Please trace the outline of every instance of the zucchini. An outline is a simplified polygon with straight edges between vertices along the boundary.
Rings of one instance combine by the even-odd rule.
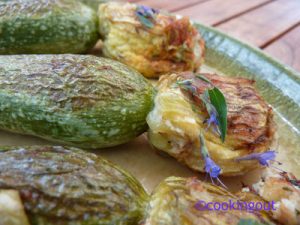
[[[131,175],[117,166],[94,154],[84,152],[78,149],[58,146],[33,146],[29,147],[12,147],[4,149],[0,148],[0,189],[12,189],[19,192],[27,214],[25,215],[16,212],[24,207],[15,207],[15,211],[0,208],[0,225],[29,225],[24,218],[27,215],[31,225],[136,225],[142,219],[148,196],[140,182]],[[23,218],[23,223],[17,223],[18,215],[20,219],[21,214]],[[7,196],[2,202],[9,206]],[[15,219],[16,223],[9,223],[11,219]]]
[[[0,56],[0,129],[37,136],[64,144],[76,146],[83,148],[98,148],[114,146],[128,141],[145,131],[147,127],[145,118],[152,107],[154,90],[151,84],[139,73],[119,62],[90,55],[80,55],[64,54],[62,55],[22,55]]]
[[[71,0],[0,0],[0,54],[37,54],[80,53],[84,52],[94,46],[98,39],[97,26],[97,17],[95,12],[87,6],[77,1]]]

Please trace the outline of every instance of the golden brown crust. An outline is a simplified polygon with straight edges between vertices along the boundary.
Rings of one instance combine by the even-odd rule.
[[[201,53],[201,59],[197,59],[193,51],[195,47],[195,38],[199,35],[197,30],[191,25],[189,18],[185,17],[178,19],[174,17],[162,15],[158,17],[158,20],[165,20],[166,24],[165,23],[163,33],[168,37],[166,45],[161,47],[161,51],[159,55],[148,55],[147,58],[151,64],[153,71],[156,76],[167,73],[177,71],[196,71],[201,64],[203,60],[204,56],[204,41],[201,37],[196,41],[202,50]],[[181,59],[178,58],[178,53],[180,48],[184,48],[186,49],[181,51]]]
[[[199,140],[200,132],[204,136],[207,149],[212,160],[222,169],[221,174],[225,176],[229,176],[242,175],[249,171],[259,168],[261,164],[256,160],[251,160],[237,161],[238,158],[254,153],[263,153],[270,149],[274,137],[275,127],[272,109],[261,97],[254,88],[254,81],[242,78],[236,78],[224,77],[213,74],[200,74],[207,78],[222,91],[227,101],[228,107],[228,128],[225,142],[222,141],[217,132],[212,128],[208,129],[204,122],[209,116],[206,109],[202,103],[200,98],[195,96],[176,85],[176,82],[188,79],[192,79],[193,86],[195,86],[200,95],[209,85],[208,83],[196,78],[194,74],[190,72],[183,72],[161,77],[157,85],[158,92],[155,98],[155,105],[152,111],[148,114],[147,121],[150,128],[149,133],[149,141],[157,148],[168,153],[182,163],[194,170],[204,172],[204,161],[200,151],[201,144]]]
[[[273,113],[272,109],[262,98],[255,89],[254,85],[256,81],[243,78],[233,78],[211,74],[201,74],[210,80],[212,84],[220,89],[224,95],[227,103],[228,111],[227,116],[228,128],[227,133],[229,139],[234,138],[232,145],[235,149],[246,148],[250,150],[254,150],[257,148],[268,148],[273,140],[275,129],[275,125],[273,121]],[[196,79],[197,92],[202,93],[209,87],[209,83],[203,81],[199,79]],[[184,78],[190,78],[194,76],[192,73],[185,73],[181,76]]]
[[[196,71],[202,62],[204,55],[204,42],[199,33],[187,17],[178,18],[177,16],[160,12],[156,14],[151,28],[145,26],[136,16],[137,5],[128,3],[126,4],[111,2],[113,3],[102,4],[99,9],[100,33],[104,39],[103,54],[108,57],[113,58],[126,64],[134,68],[147,77],[159,77],[159,75],[177,71]]]
[[[204,182],[192,177],[190,178],[170,177],[165,180],[157,187],[152,195],[146,210],[145,223],[147,225],[197,225],[238,225],[242,219],[250,219],[255,224],[273,224],[267,215],[262,211],[251,212],[242,204],[238,205],[239,197],[220,187]],[[218,210],[218,204],[220,204],[220,208]],[[235,204],[230,205],[230,202]],[[223,206],[226,210],[222,209]]]

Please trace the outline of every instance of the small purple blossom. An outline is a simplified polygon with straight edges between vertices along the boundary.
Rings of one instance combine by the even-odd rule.
[[[274,160],[276,156],[276,152],[274,151],[265,151],[267,152],[259,153],[254,153],[244,156],[237,158],[236,161],[253,160],[258,160],[261,165],[265,166],[269,166],[269,162],[267,161],[274,161]]]
[[[220,135],[219,125],[218,114],[216,109],[211,103],[209,99],[209,96],[207,91],[205,91],[204,94],[201,95],[201,99],[204,104],[209,115],[209,118],[204,121],[204,123],[207,123],[207,129],[208,129],[212,126],[214,131],[219,135]]]
[[[146,6],[138,5],[135,12],[137,17],[141,23],[142,24],[146,27],[150,29],[154,26],[155,18],[155,17],[158,12],[158,10],[156,10],[150,7]]]
[[[209,118],[203,122],[206,123],[207,123],[207,129],[209,129],[212,125],[212,127],[217,128],[219,123],[217,118],[217,114],[216,110],[212,109],[213,110],[208,110],[209,112]]]
[[[209,174],[211,178],[217,178],[219,175],[221,171],[221,168],[210,158],[207,147],[206,148],[204,137],[202,133],[201,132],[199,136],[200,142],[200,146],[201,144],[200,151],[205,163],[205,168],[204,166],[205,172]]]
[[[190,92],[194,95],[198,94],[197,93],[197,90],[195,86],[193,85],[191,80],[184,80],[182,81],[178,81],[177,84],[179,86],[185,90]]]
[[[206,158],[205,156],[205,172],[209,174],[211,178],[218,178],[219,175],[221,171],[221,169],[211,158],[207,156]]]
[[[152,8],[147,6],[142,5],[138,5],[137,8],[136,13],[140,15],[141,16],[145,16],[143,17],[154,19],[155,16],[158,12],[158,10]]]
[[[202,133],[201,132],[199,136],[200,140],[200,152],[204,160],[205,165],[204,168],[205,172],[209,175],[213,184],[214,184],[213,178],[214,179],[215,179],[225,188],[227,188],[218,177],[219,176],[221,172],[221,168],[210,158],[208,151],[206,147],[204,138]]]

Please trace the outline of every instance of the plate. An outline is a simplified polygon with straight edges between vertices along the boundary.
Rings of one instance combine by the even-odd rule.
[[[250,78],[256,80],[256,87],[260,93],[268,103],[272,105],[275,113],[275,120],[277,124],[277,134],[272,148],[279,152],[277,160],[283,163],[280,168],[293,173],[300,178],[300,75],[288,67],[281,64],[257,49],[228,36],[212,28],[196,23],[195,23],[206,42],[206,47],[205,64],[200,70],[204,72],[215,72],[221,75],[228,76],[238,76]],[[147,140],[147,135],[145,134],[126,144],[109,149],[95,150],[93,152],[104,157],[126,169],[139,179],[150,193],[156,185],[165,178],[169,176],[184,176],[182,177],[196,176],[203,180],[206,179],[204,175],[192,171],[179,163],[174,159],[165,155],[158,154],[156,150],[151,147]],[[33,137],[0,131],[0,145],[36,145],[55,144]],[[260,171],[256,170],[251,172],[244,176],[234,177],[229,178],[221,177],[222,181],[232,190],[237,190],[241,187],[242,182],[248,184],[255,182],[259,179]]]

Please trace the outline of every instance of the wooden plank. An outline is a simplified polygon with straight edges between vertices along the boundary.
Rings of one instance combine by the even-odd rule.
[[[210,25],[214,25],[245,12],[249,10],[270,2],[274,0],[212,0],[210,1],[204,2],[200,4],[180,10],[176,12],[177,14],[189,16],[193,19],[199,22]]]
[[[144,0],[137,3],[141,4],[146,5],[157,9],[164,10],[168,11],[173,12],[180,9],[187,7],[191,7],[191,6],[208,0]]]
[[[143,0],[122,0],[120,1],[133,3],[136,2],[141,2]]]
[[[138,4],[143,1],[141,0],[120,0],[119,1],[123,2],[136,3]]]
[[[263,46],[283,34],[300,21],[300,1],[296,0],[278,0],[273,2],[231,20],[225,23],[218,26],[217,27],[223,31],[238,38],[246,41],[254,45],[259,46]]]
[[[298,26],[271,44],[267,46],[264,50],[272,56],[276,58],[285,64],[289,65],[295,69],[300,72],[300,47],[299,43],[300,37],[300,25],[298,25]]]

